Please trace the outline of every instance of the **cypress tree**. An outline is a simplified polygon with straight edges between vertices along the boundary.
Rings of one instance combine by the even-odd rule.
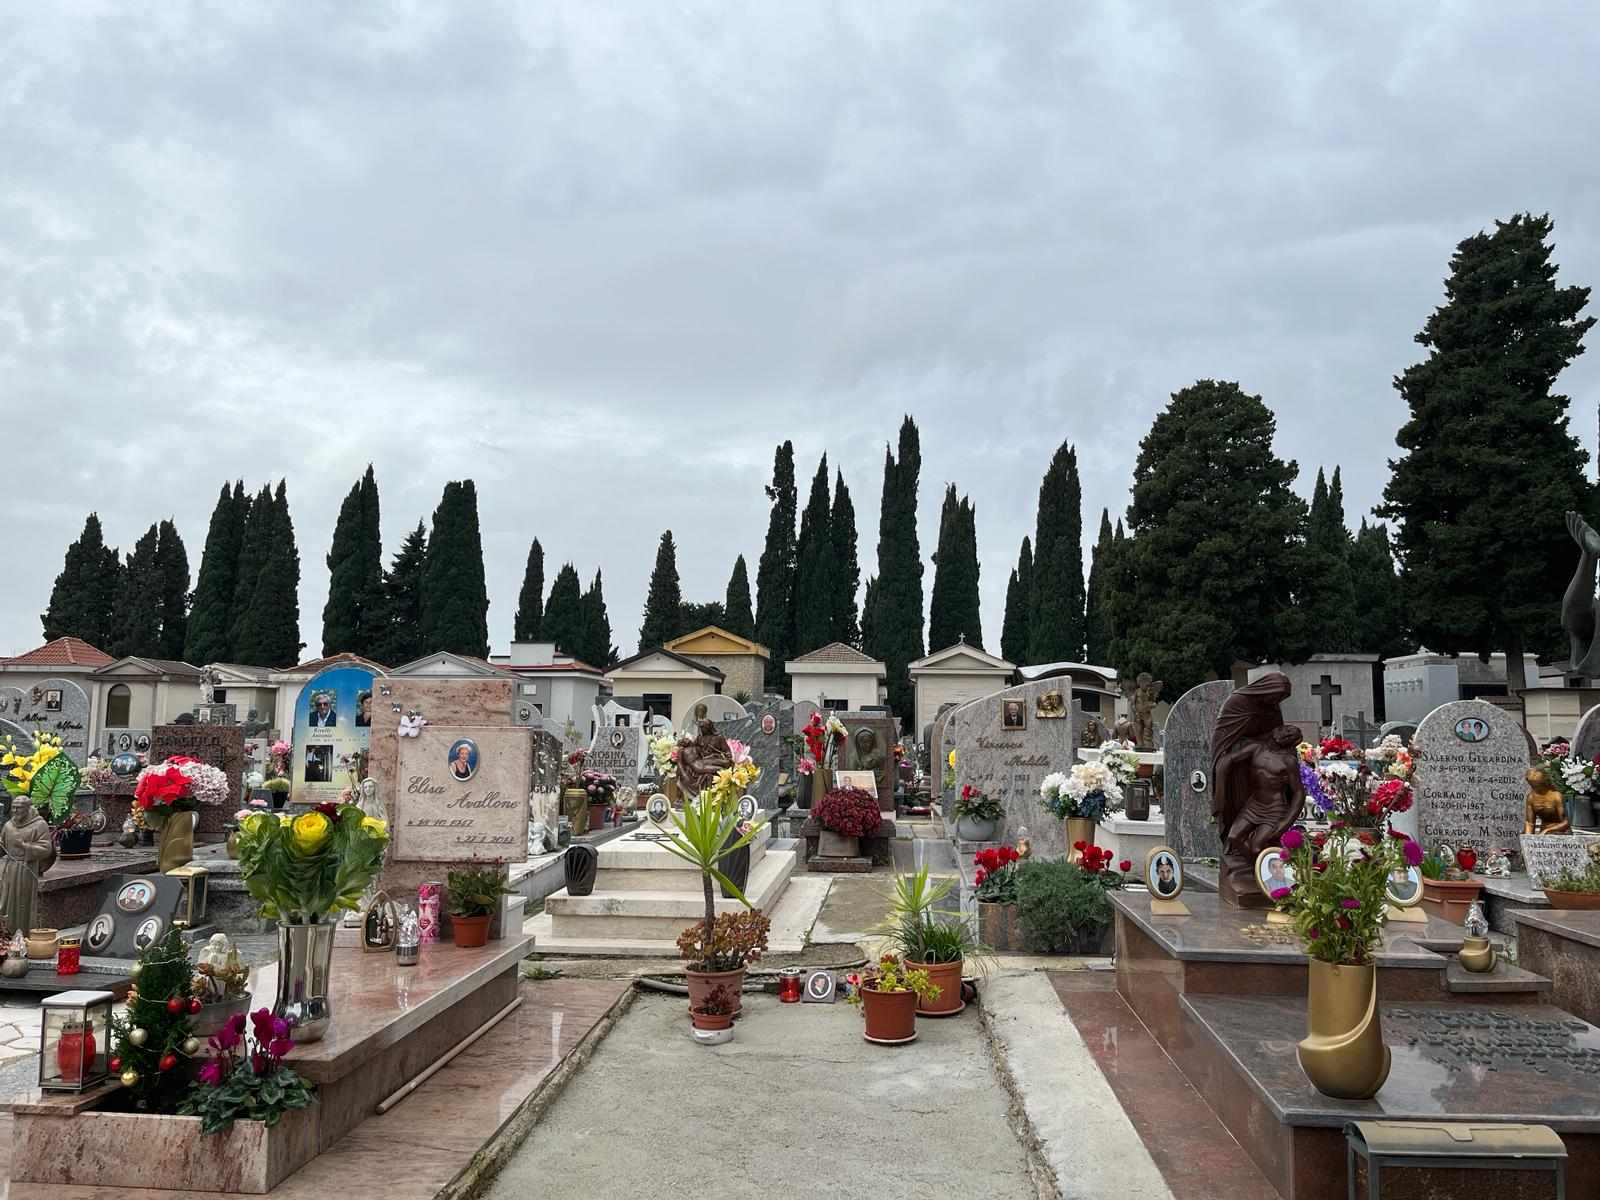
[[[875,653],[871,648],[879,645],[875,625],[877,609],[876,601],[877,583],[876,577],[869,577],[864,588],[861,616],[861,646],[866,653]]]
[[[827,459],[824,453],[813,480],[807,504],[802,515],[796,549],[796,565],[793,589],[794,631],[791,649],[791,656],[803,655],[832,641],[837,611],[837,589],[832,536]]]
[[[1412,647],[1405,635],[1402,598],[1387,527],[1381,522],[1370,525],[1363,519],[1351,549],[1350,571],[1355,602],[1353,626],[1354,649],[1363,653],[1375,653],[1387,658],[1409,653]]]
[[[1303,661],[1312,654],[1348,652],[1355,649],[1355,594],[1351,572],[1353,541],[1345,525],[1341,474],[1336,466],[1330,486],[1320,467],[1300,547],[1300,561],[1293,589],[1295,608],[1285,616],[1283,655],[1293,661]]]
[[[878,571],[873,596],[875,610],[870,617],[874,645],[868,652],[886,663],[889,702],[894,711],[908,718],[912,712],[913,698],[907,666],[923,655],[924,596],[922,583],[923,567],[917,533],[917,504],[920,473],[920,439],[914,420],[906,415],[899,432],[898,458],[886,449],[878,547]]]
[[[702,602],[683,602],[680,606],[677,626],[684,634],[708,626],[716,626],[724,629],[728,629],[725,604],[721,601],[714,600]]]
[[[188,622],[182,659],[197,665],[234,660],[231,626],[231,615],[245,522],[250,504],[241,479],[231,487],[224,483],[210,519]]]
[[[672,533],[670,529],[661,534],[654,566],[650,579],[638,644],[640,651],[659,647],[686,630],[683,626],[683,602]],[[609,647],[609,629],[605,641]]]
[[[574,566],[570,562],[563,565],[555,577],[544,612],[543,627],[544,640],[554,642],[560,651],[587,661],[581,584]],[[606,664],[590,663],[600,667]]]
[[[271,548],[275,525],[274,503],[270,487],[265,484],[250,502],[244,516],[234,577],[235,585],[229,612],[229,656],[234,661],[257,666],[275,665],[265,661],[266,648],[262,645],[259,628],[253,626],[247,631],[247,619],[253,607],[254,596]]]
[[[330,655],[344,651],[371,657],[383,641],[383,577],[378,490],[373,469],[369,463],[364,476],[354,484],[341,505],[326,562],[330,572],[329,592],[323,615],[323,655]]]
[[[1108,511],[1103,508],[1097,541],[1091,552],[1091,564],[1086,591],[1085,644],[1086,662],[1093,664],[1106,665],[1111,641],[1111,626],[1106,599],[1107,581],[1106,576],[1110,567],[1109,559],[1113,551],[1114,537]]]
[[[617,650],[611,643],[611,628],[603,594],[602,573],[598,568],[591,584],[582,595],[580,606],[585,651],[581,656],[583,660],[603,669],[608,668],[618,660]]]
[[[433,517],[422,590],[422,628],[425,653],[444,651],[484,658],[489,652],[487,617],[488,605],[475,484],[471,479],[447,483]]]
[[[769,648],[770,656],[766,665],[768,688],[781,689],[785,661],[792,657],[793,595],[796,558],[795,530],[798,499],[794,471],[794,454],[792,442],[786,441],[775,450],[772,483],[765,489],[770,503],[769,524],[757,574],[756,639]]]
[[[1061,661],[1081,661],[1084,645],[1085,593],[1082,566],[1081,491],[1075,449],[1065,441],[1056,452],[1040,486],[1034,545],[1033,579],[1030,600],[1028,658],[1034,664]]]
[[[1110,548],[1104,560],[1102,578],[1104,582],[1102,610],[1105,614],[1108,638],[1103,665],[1116,665],[1126,677],[1131,669],[1123,656],[1128,632],[1137,622],[1136,571],[1131,541],[1127,536],[1121,518],[1116,522]]]
[[[418,525],[403,541],[384,579],[384,602],[385,632],[376,661],[393,666],[404,665],[428,653],[421,635],[421,602],[427,555],[427,536],[424,524],[420,519]]]
[[[755,627],[746,562],[743,555],[738,555],[726,589],[724,628],[740,636],[754,639]]]
[[[156,567],[160,582],[159,606],[161,633],[157,654],[163,658],[181,660],[186,646],[190,575],[186,550],[173,521],[169,518],[159,524]]]
[[[122,568],[119,552],[105,546],[102,527],[97,513],[91,512],[78,539],[69,545],[64,557],[63,569],[54,582],[46,613],[40,615],[46,641],[67,636],[77,637],[107,652],[117,639],[119,631],[118,603],[122,585]]]
[[[830,524],[833,554],[835,602],[831,640],[858,647],[862,638],[858,621],[857,596],[860,585],[860,571],[856,521],[852,498],[840,470],[836,477]]]
[[[967,497],[963,497],[958,514],[959,519],[957,552],[961,567],[953,597],[958,624],[958,633],[968,644],[983,649],[983,639],[981,618],[980,575],[981,569],[977,548],[975,521],[975,507]]]
[[[532,642],[541,640],[541,628],[543,612],[544,558],[541,544],[537,538],[531,542],[528,554],[514,622],[513,640],[519,642]]]
[[[951,577],[955,569],[954,543],[959,502],[956,486],[952,483],[947,485],[941,508],[939,531],[933,556],[935,570],[929,605],[928,632],[929,645],[938,650],[955,643],[954,618],[950,603]]]
[[[252,508],[252,521],[258,508],[264,509],[259,523],[261,551],[259,570],[241,619],[238,647],[249,664],[271,667],[295,666],[300,656],[298,589],[300,578],[300,562],[286,496],[286,481],[280,480],[274,495],[265,487]]]
[[[1141,442],[1134,473],[1130,539],[1114,555],[1129,590],[1110,607],[1115,625],[1112,660],[1125,673],[1148,669],[1165,681],[1168,693],[1176,695],[1207,678],[1227,678],[1234,662],[1279,658],[1296,557],[1295,539],[1305,515],[1305,504],[1289,489],[1298,468],[1273,454],[1274,417],[1258,396],[1247,395],[1234,383],[1203,380],[1175,394]]]
[[[967,497],[958,498],[955,484],[947,487],[941,513],[941,522],[937,548],[934,555],[935,575],[929,611],[929,646],[937,650],[961,641],[982,648],[981,617],[979,609],[979,566],[976,552],[975,513]]]
[[[127,555],[122,577],[123,585],[117,610],[118,628],[110,653],[116,656],[160,657],[162,584],[157,558],[159,535],[158,525],[152,524],[136,543],[133,551]]]
[[[1008,581],[1002,630],[1001,656],[1014,664],[1026,664],[1029,610],[1032,579],[1032,561],[1031,540],[1026,534],[1022,539],[1017,566],[1011,571]]]
[[[1558,623],[1563,593],[1578,555],[1563,519],[1566,511],[1591,515],[1594,491],[1584,472],[1588,456],[1568,429],[1568,397],[1552,390],[1561,371],[1583,351],[1582,340],[1595,318],[1580,318],[1589,296],[1588,287],[1557,287],[1549,216],[1520,215],[1461,241],[1451,261],[1445,303],[1432,313],[1415,340],[1429,351],[1427,359],[1406,369],[1394,382],[1411,414],[1396,436],[1400,450],[1377,515],[1399,521],[1395,542],[1409,623],[1417,640],[1437,651],[1504,652],[1513,691],[1520,689],[1525,651],[1555,651],[1561,639]]]

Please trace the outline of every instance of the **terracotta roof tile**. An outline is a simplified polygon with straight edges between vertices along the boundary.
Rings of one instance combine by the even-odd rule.
[[[833,642],[789,661],[804,663],[833,663],[863,665],[873,665],[878,661],[866,654],[841,642]]]
[[[0,659],[0,664],[19,667],[80,666],[101,667],[114,661],[113,657],[81,639],[69,636],[55,639],[22,655],[6,659]]]

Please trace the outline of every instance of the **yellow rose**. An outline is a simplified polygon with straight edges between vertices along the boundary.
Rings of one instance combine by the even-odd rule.
[[[320,851],[327,842],[332,832],[332,825],[328,818],[319,812],[310,811],[301,814],[293,819],[290,830],[291,844],[296,851],[303,856],[311,856]]]
[[[380,837],[387,837],[387,829],[386,822],[369,816],[362,818],[362,827]]]

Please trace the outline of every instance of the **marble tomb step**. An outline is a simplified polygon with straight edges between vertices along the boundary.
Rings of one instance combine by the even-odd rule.
[[[658,843],[629,837],[600,848],[597,875],[594,891],[600,893],[647,891],[673,891],[700,895],[702,887],[698,871]],[[750,877],[754,878],[760,864],[771,848],[772,834],[768,825],[750,845]]]
[[[698,886],[692,891],[679,887],[613,890],[605,873],[601,874],[591,895],[573,898],[563,889],[546,898],[545,908],[551,919],[550,934],[556,938],[652,940],[674,942],[684,927],[704,912],[703,895]],[[744,893],[752,905],[770,912],[790,880],[798,855],[788,850],[764,854],[751,870]],[[738,912],[744,907],[734,900],[719,897],[714,901],[718,912]],[[690,873],[694,882],[699,885],[699,873]],[[666,872],[647,872],[658,876]]]

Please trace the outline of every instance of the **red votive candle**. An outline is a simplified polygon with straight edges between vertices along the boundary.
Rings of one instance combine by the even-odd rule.
[[[80,970],[80,941],[76,938],[62,938],[58,945],[56,973],[62,976],[78,974]]]
[[[801,999],[801,990],[802,984],[800,968],[784,968],[780,973],[778,995],[781,1002],[786,1003],[798,1003]]]

